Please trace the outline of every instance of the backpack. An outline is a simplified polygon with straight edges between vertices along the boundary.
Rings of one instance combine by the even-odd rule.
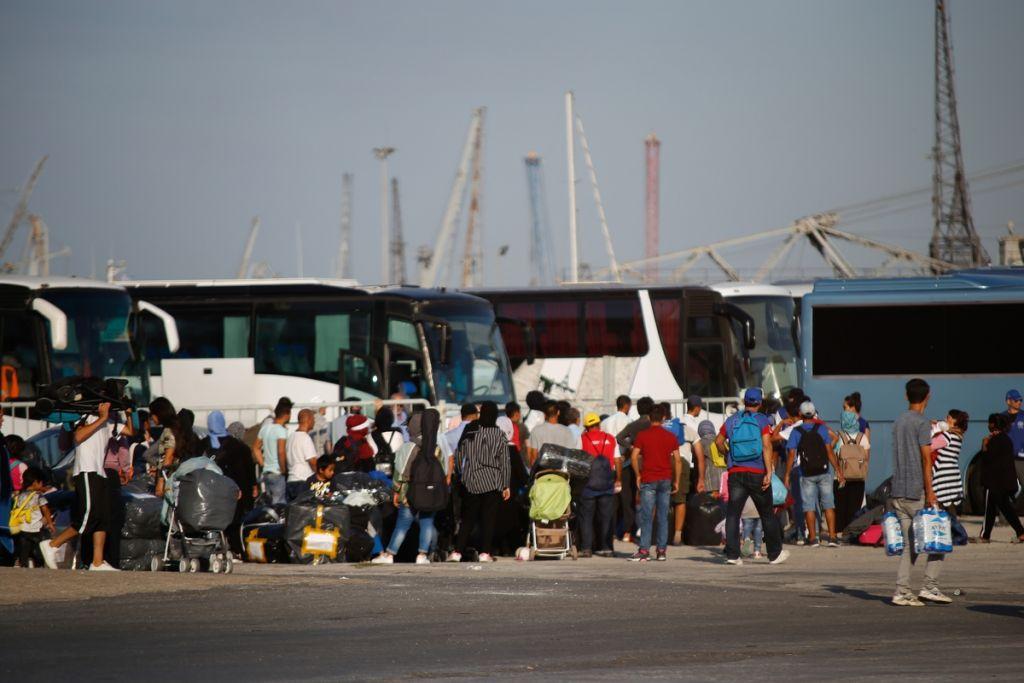
[[[856,439],[852,439],[848,434],[840,433],[843,443],[839,452],[839,461],[840,469],[847,481],[865,481],[867,473],[867,452],[860,444],[863,437],[863,433],[858,433]]]
[[[21,533],[23,526],[29,524],[31,521],[34,508],[32,504],[39,496],[35,493],[30,493],[21,496],[17,499],[10,513],[8,526],[12,535]]]
[[[730,452],[733,463],[748,462],[761,460],[763,455],[762,428],[754,413],[743,411],[732,424],[728,431]]]
[[[406,496],[410,507],[419,512],[435,512],[443,510],[447,507],[449,494],[445,474],[438,459],[423,453],[421,449],[417,449],[409,468],[409,487]]]
[[[797,450],[801,463],[801,471],[803,476],[814,476],[825,474],[828,470],[828,462],[827,447],[815,425],[808,429],[799,426],[796,431],[802,434],[797,446]]]
[[[601,454],[593,455],[590,472],[586,487],[590,491],[602,493],[613,489],[615,482],[615,474],[608,459]],[[602,449],[608,445],[607,440],[603,440],[601,444]],[[588,436],[586,436],[592,447],[595,445],[594,441]]]

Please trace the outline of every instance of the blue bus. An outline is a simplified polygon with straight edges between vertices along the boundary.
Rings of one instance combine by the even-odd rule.
[[[904,385],[912,376],[924,378],[931,385],[931,399],[925,414],[934,421],[944,419],[949,409],[967,410],[971,418],[961,455],[961,468],[966,470],[987,432],[987,415],[1006,410],[1005,395],[1010,388],[1024,389],[1024,356],[1021,337],[1024,320],[1024,268],[988,268],[964,270],[941,276],[885,279],[819,280],[811,293],[802,298],[800,383],[826,421],[837,427],[844,397],[856,390],[862,394],[863,415],[871,424],[871,459],[866,491],[870,490],[892,474],[892,423],[906,408]],[[967,480],[968,506],[977,511],[978,483]]]

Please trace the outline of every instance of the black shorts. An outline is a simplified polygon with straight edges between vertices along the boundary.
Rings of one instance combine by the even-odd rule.
[[[110,508],[108,496],[106,478],[94,472],[84,472],[77,475],[73,478],[76,495],[76,503],[72,513],[72,524],[79,534],[83,535],[98,531],[106,530],[110,522]]]

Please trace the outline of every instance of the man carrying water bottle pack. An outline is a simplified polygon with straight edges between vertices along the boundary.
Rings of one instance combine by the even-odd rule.
[[[770,419],[758,411],[764,398],[761,388],[749,388],[743,394],[743,408],[726,420],[715,442],[720,451],[728,450],[728,499],[726,522],[726,564],[741,565],[743,561],[740,556],[739,522],[747,497],[751,498],[761,519],[770,564],[781,564],[789,558],[789,551],[782,549],[781,529],[772,507],[771,477],[773,470],[773,451],[771,443],[772,425]]]

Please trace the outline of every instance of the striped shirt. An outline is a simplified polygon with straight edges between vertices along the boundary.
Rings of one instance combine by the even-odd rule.
[[[963,500],[963,485],[960,472],[959,457],[962,445],[962,436],[951,431],[945,431],[935,435],[932,442],[933,456],[934,460],[932,478],[932,484],[938,502],[944,506],[955,505]]]
[[[481,494],[493,491],[501,491],[509,487],[510,477],[510,462],[507,449],[509,441],[498,427],[482,427],[459,444],[455,458],[459,468],[464,486],[472,494]]]

